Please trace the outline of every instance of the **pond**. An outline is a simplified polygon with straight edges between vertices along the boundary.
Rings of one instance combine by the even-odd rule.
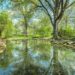
[[[48,40],[44,40],[40,39],[42,40],[16,40],[6,41],[6,49],[1,53],[0,54],[0,75],[75,75],[75,50],[70,48],[62,47],[64,46],[59,46],[55,44],[53,44]]]

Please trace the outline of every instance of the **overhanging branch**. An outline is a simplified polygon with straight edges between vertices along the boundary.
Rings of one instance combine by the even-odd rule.
[[[39,0],[40,3],[45,10],[46,10],[47,14],[49,17],[52,24],[53,25],[54,25],[52,19],[52,18],[47,9],[44,5],[41,0]]]
[[[53,6],[51,4],[48,0],[45,0],[49,6],[49,8],[50,8],[53,13],[54,11]]]

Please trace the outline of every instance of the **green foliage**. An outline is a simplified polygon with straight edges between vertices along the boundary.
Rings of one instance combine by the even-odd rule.
[[[1,34],[5,27],[8,23],[8,14],[5,12],[1,12],[0,15],[0,37],[1,35]]]
[[[9,22],[5,27],[4,32],[3,30],[2,37],[6,38],[9,37],[16,35],[15,34],[16,30],[11,21],[9,21]]]
[[[59,33],[60,36],[67,39],[68,38],[74,37],[75,35],[74,31],[75,31],[71,26],[72,25],[68,25],[63,28],[63,27],[60,28]]]
[[[35,5],[41,5],[38,3],[41,3],[37,0],[33,1],[35,0],[8,0],[6,1],[11,1],[11,4],[10,4],[12,8],[11,10],[8,9],[11,13],[8,14],[7,12],[9,11],[3,12],[5,11],[1,12],[0,13],[0,37],[2,34],[2,37],[7,37],[5,38],[10,37],[12,37],[16,35],[17,36],[25,36],[26,33],[24,32],[27,32],[28,37],[43,37],[41,38],[46,37],[52,37],[52,35],[53,29],[48,15],[39,9],[40,10],[36,9],[38,7]],[[62,37],[67,37],[65,38],[75,36],[74,32],[75,32],[75,30],[72,29],[71,26],[72,25],[67,25],[66,27],[65,24],[63,28],[62,26],[59,31],[59,35]],[[66,20],[66,17],[67,11],[64,16]],[[1,0],[1,4],[2,2],[3,1],[5,0]],[[14,18],[16,21],[15,20],[13,24],[13,22]],[[14,24],[15,22],[15,26]]]
[[[0,33],[1,37],[5,38],[6,37],[12,36],[13,34],[14,32],[15,34],[15,28],[12,23],[11,19],[9,17],[7,12],[1,12],[0,15]]]
[[[50,30],[50,26],[46,26],[44,25],[39,28],[35,30],[34,36],[37,36],[38,34],[38,36],[43,38],[44,37],[51,37],[51,32],[53,31]]]
[[[51,36],[52,31],[52,27],[49,20],[48,16],[44,13],[45,12],[40,11],[35,12],[40,14],[38,15],[39,14],[34,14],[36,15],[36,19],[34,18],[35,16],[33,16],[32,20],[30,24],[30,25],[32,29],[32,30],[31,33],[32,31],[32,36],[35,37],[43,37],[41,38],[46,37],[51,37],[52,35]],[[35,21],[35,22],[34,23],[34,21]]]

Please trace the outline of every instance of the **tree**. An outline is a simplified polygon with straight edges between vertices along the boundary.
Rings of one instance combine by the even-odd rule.
[[[39,10],[37,10],[33,16],[30,23],[30,28],[32,28],[32,31],[28,30],[30,31],[31,34],[32,32],[33,37],[43,37],[41,38],[46,37],[52,37],[51,32],[52,34],[52,27],[48,17],[43,11]],[[35,22],[34,23],[34,21],[35,21]]]
[[[8,22],[4,29],[2,33],[2,38],[6,38],[10,37],[15,36],[16,30],[16,29],[11,20],[8,20]]]
[[[36,5],[38,7],[39,7],[43,8],[46,13],[49,17],[50,20],[53,27],[53,38],[56,38],[57,40],[58,36],[58,25],[62,18],[66,9],[73,5],[75,2],[75,1],[71,2],[69,1],[71,0],[38,0],[40,4],[39,5],[37,4],[32,0],[32,3]]]
[[[8,23],[8,16],[5,12],[1,12],[0,15],[0,37],[1,35],[1,34],[5,27]]]
[[[34,9],[34,7],[32,3],[28,0],[10,0],[13,4],[13,8],[19,11],[21,13],[16,13],[21,15],[21,21],[20,19],[21,23],[22,21],[21,26],[23,26],[23,35],[24,33],[27,37],[28,33],[27,34],[28,26],[28,21],[32,15],[34,13],[32,13]]]

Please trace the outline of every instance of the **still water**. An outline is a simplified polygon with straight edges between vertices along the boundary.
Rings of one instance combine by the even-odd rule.
[[[4,51],[0,53],[0,75],[75,75],[75,50],[70,48],[65,48],[67,47],[60,46],[53,44],[48,40],[10,40],[12,41],[7,41],[6,44],[6,48],[2,50]]]

